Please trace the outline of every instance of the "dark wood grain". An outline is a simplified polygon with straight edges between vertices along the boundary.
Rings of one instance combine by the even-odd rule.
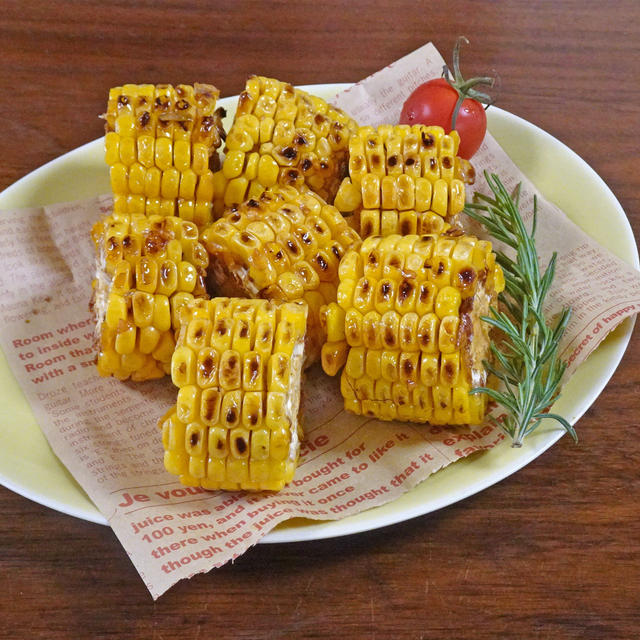
[[[480,494],[441,511],[387,528],[346,538],[285,545],[259,545],[231,565],[179,584],[154,604],[111,530],[54,512],[0,487],[0,638],[385,638],[635,639],[640,623],[640,340],[634,334],[625,358],[606,389],[578,424],[579,446],[565,438],[520,472]],[[636,0],[616,1],[383,2],[379,0],[306,2],[197,2],[4,0],[0,7],[0,190],[58,155],[102,135],[96,115],[103,111],[108,87],[124,82],[211,81],[226,95],[237,94],[249,73],[259,72],[299,84],[358,80],[430,40],[447,56],[457,35],[466,34],[472,44],[463,51],[463,65],[469,75],[496,68],[503,82],[499,105],[533,122],[570,146],[602,176],[619,199],[637,236],[640,225],[640,173],[637,166],[640,113],[640,5]]]

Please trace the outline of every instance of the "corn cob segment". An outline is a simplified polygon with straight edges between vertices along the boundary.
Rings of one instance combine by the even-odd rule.
[[[328,336],[322,351],[322,366],[326,373],[334,376],[342,366],[341,390],[347,410],[385,420],[400,420],[441,424],[479,424],[486,412],[486,395],[469,395],[469,389],[487,384],[487,373],[483,363],[489,356],[488,326],[480,320],[505,286],[503,275],[489,244],[472,236],[446,235],[369,237],[360,248],[347,252],[340,265],[337,301],[323,308],[321,315]]]
[[[229,210],[201,233],[201,239],[210,256],[208,279],[211,289],[219,295],[233,297],[256,297],[293,302],[304,301],[309,307],[307,336],[305,352],[307,366],[317,360],[325,337],[319,318],[320,307],[336,300],[339,263],[346,250],[359,245],[360,240],[356,232],[350,228],[338,211],[311,192],[302,193],[292,187],[275,187]]]
[[[349,176],[343,180],[335,198],[335,206],[350,217],[351,224],[362,236],[399,234],[403,235],[441,233],[447,230],[464,206],[465,198],[464,180],[472,180],[472,167],[466,160],[456,157],[459,141],[457,131],[447,135],[441,127],[418,125],[382,125],[377,130],[370,127],[361,127],[349,141]]]
[[[177,216],[201,226],[211,221],[214,196],[213,172],[219,168],[217,149],[221,146],[225,134],[222,125],[223,109],[215,109],[219,91],[211,85],[197,84],[193,85],[126,85],[110,89],[106,115],[105,159],[110,168],[110,178],[116,213],[143,213],[149,215]]]
[[[257,196],[265,189],[278,184],[299,187],[305,184],[331,204],[342,179],[346,174],[349,137],[357,130],[357,124],[343,112],[319,98],[278,80],[253,75],[247,82],[244,91],[240,94],[235,119],[226,141],[226,155],[222,169],[214,178],[224,192],[223,200],[217,205],[221,210]]]
[[[174,332],[178,326],[178,316],[180,308],[195,298],[206,298],[205,279],[209,256],[198,240],[198,230],[195,224],[176,217],[146,216],[139,214],[114,214],[94,224],[92,231],[98,262],[98,268],[91,305],[96,317],[96,334],[99,345],[97,368],[100,375],[139,381],[161,377],[170,372],[170,362],[175,345]]]
[[[165,468],[178,477],[183,484],[211,489],[279,490],[293,478],[297,462],[301,432],[297,419],[300,396],[300,385],[307,309],[306,305],[256,300],[217,298],[209,301],[196,301],[181,310],[181,327],[171,365],[172,380],[179,390],[176,404],[161,421]]]

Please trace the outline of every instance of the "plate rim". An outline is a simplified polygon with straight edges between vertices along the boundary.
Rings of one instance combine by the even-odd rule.
[[[419,516],[428,514],[461,501],[492,486],[526,466],[557,442],[565,433],[561,430],[545,430],[529,441],[527,446],[517,458],[516,463],[506,468],[502,465],[482,474],[482,481],[464,485],[450,494],[433,497],[426,507],[422,503],[397,512],[385,513],[385,507],[398,502],[417,488],[411,489],[394,500],[340,520],[319,520],[303,519],[304,525],[287,527],[285,521],[282,526],[273,529],[258,542],[265,543],[301,542],[344,536],[387,527]],[[563,142],[535,124],[517,115],[493,105],[488,113],[489,131],[495,114],[521,127],[530,128],[536,136],[542,137],[550,144],[557,145],[572,158],[607,197],[611,201],[625,230],[625,239],[630,241],[632,266],[640,269],[640,256],[634,234],[626,213],[610,188],[598,173],[581,157]],[[78,489],[87,499],[91,508],[74,507],[47,495],[31,493],[30,488],[18,484],[0,469],[0,484],[16,494],[61,513],[97,524],[108,525],[108,522],[78,484]],[[13,183],[0,192],[0,202],[11,197],[28,183],[51,170],[53,166],[64,162],[71,156],[95,152],[93,147],[102,146],[104,137],[100,137],[76,147],[38,167]],[[609,362],[605,376],[600,376],[592,388],[592,400],[583,403],[571,421],[575,424],[597,399],[617,369],[628,347],[635,323],[636,317],[631,317],[626,323],[620,344]],[[298,86],[304,90],[318,92],[328,100],[352,83],[327,83]],[[229,96],[219,102],[233,101],[238,96]],[[422,485],[438,474],[432,474]]]

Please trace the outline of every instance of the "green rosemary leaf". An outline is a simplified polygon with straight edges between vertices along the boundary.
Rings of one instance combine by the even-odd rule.
[[[559,389],[567,364],[558,357],[558,347],[571,315],[571,308],[565,308],[552,323],[546,318],[543,311],[544,302],[554,279],[557,257],[555,252],[542,272],[540,267],[534,238],[537,226],[537,200],[534,196],[531,232],[527,230],[519,210],[520,184],[511,195],[496,174],[484,174],[493,195],[476,194],[474,202],[466,205],[465,212],[484,226],[492,237],[502,242],[514,251],[515,259],[501,251],[496,251],[496,260],[503,270],[505,278],[505,289],[499,296],[501,309],[490,308],[490,315],[481,317],[483,321],[499,330],[501,337],[490,345],[494,363],[485,363],[486,370],[502,383],[498,389],[479,387],[469,393],[484,393],[504,407],[507,412],[505,419],[499,423],[503,431],[512,438],[512,446],[521,446],[523,439],[547,419],[554,420],[577,441],[577,436],[571,424],[560,415],[547,412],[549,406],[558,396]]]
[[[502,370],[498,370],[490,363],[484,366],[488,372],[500,377],[504,376],[505,379],[513,384],[517,384],[519,375],[518,372],[513,365],[510,359],[498,349],[494,348],[492,352],[494,356],[498,361],[502,368]]]
[[[512,399],[501,394],[497,391],[493,389],[485,387],[478,387],[473,389],[468,393],[472,394],[479,393],[483,393],[487,395],[499,403],[504,407],[510,410],[515,413],[517,410],[517,400],[514,398]]]

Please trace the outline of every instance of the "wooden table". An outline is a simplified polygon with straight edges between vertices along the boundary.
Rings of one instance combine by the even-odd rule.
[[[257,546],[231,565],[180,583],[154,603],[110,529],[60,514],[0,488],[0,638],[510,638],[575,638],[599,640],[636,637],[640,622],[640,451],[639,426],[640,342],[636,333],[620,366],[608,386],[578,424],[579,446],[566,438],[521,471],[480,494],[435,513],[380,530],[341,538],[293,544]],[[633,0],[606,3],[591,1],[418,2],[369,0],[310,2],[169,2],[4,0],[0,22],[0,190],[53,158],[101,135],[96,115],[103,111],[108,88],[124,82],[211,81],[227,96],[240,92],[247,74],[258,72],[298,84],[356,81],[431,40],[447,58],[457,35],[465,34],[472,43],[463,50],[463,67],[469,75],[496,68],[502,79],[500,106],[540,126],[570,146],[600,174],[619,199],[637,235],[640,225],[640,173],[637,167],[640,84],[640,4]]]

